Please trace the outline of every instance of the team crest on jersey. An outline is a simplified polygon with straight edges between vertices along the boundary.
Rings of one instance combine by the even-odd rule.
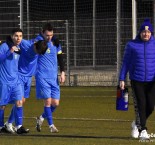
[[[50,53],[50,49],[48,48],[46,52],[49,53]]]

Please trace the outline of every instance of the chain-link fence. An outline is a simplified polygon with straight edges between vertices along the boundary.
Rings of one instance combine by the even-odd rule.
[[[55,35],[59,38],[63,48],[66,65],[66,72],[67,78],[66,85],[77,86],[112,86],[117,85],[117,72],[119,71],[117,66],[120,62],[122,58],[124,50],[124,46],[126,42],[132,38],[132,0],[112,0],[108,1],[98,0],[70,0],[66,1],[60,0],[46,0],[42,1],[34,0],[0,0],[1,13],[0,16],[1,21],[0,24],[0,40],[4,40],[5,38],[10,32],[13,27],[19,27],[21,23],[20,17],[22,17],[22,27],[24,31],[24,38],[29,39],[33,38],[41,31],[41,27],[47,22],[51,22],[55,29]],[[154,20],[153,12],[154,10],[154,1],[151,0],[145,1],[136,0],[137,4],[137,29],[145,17],[151,18],[152,23]],[[118,40],[120,44],[120,49],[118,52]],[[120,18],[118,20],[118,13],[120,14]],[[118,29],[118,21],[119,23],[119,32]]]

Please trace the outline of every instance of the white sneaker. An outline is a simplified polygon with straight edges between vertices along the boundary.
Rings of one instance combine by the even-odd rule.
[[[132,128],[131,135],[133,138],[138,138],[139,136],[139,132],[137,127],[135,123],[135,121],[133,121],[131,125]]]
[[[142,130],[140,133],[139,138],[142,140],[149,140],[150,138],[146,130]]]
[[[36,120],[37,121],[36,126],[37,131],[40,132],[41,130],[41,125],[43,124],[44,118],[37,117]]]
[[[7,123],[4,124],[7,131],[14,134],[15,132],[14,128],[12,124],[12,123],[5,122]]]
[[[58,133],[59,131],[58,130],[54,125],[53,123],[49,128],[50,128],[50,132],[53,133]]]

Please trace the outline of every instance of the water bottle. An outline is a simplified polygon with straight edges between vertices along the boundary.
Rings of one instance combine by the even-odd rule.
[[[116,110],[127,111],[128,109],[128,89],[126,86],[124,90],[120,90],[122,89],[118,86],[117,85],[117,90],[116,105]]]
[[[128,111],[128,90],[129,89],[125,88],[124,93],[124,109],[127,109]]]

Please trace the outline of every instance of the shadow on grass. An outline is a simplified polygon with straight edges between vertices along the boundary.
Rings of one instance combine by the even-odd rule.
[[[21,135],[13,134],[0,134],[0,136],[7,136],[12,137],[10,136],[14,137],[16,136],[20,136],[24,137],[22,136],[29,137],[40,137],[38,138],[43,137],[48,137],[46,138],[50,137],[51,139],[51,137],[62,138],[83,138],[98,139],[119,139],[123,140],[121,139],[128,140],[136,140],[130,137],[124,137],[110,136],[89,136],[75,135],[61,135],[55,134],[49,135],[35,134],[25,134]]]

